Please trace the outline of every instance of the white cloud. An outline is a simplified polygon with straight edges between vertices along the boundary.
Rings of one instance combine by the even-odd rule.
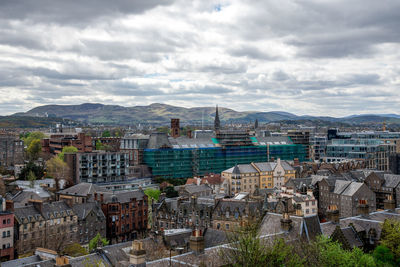
[[[309,0],[295,1],[284,0],[254,1],[232,0],[214,1],[111,1],[69,1],[44,0],[32,1],[10,1],[0,1],[0,94],[0,114],[11,114],[45,104],[68,104],[88,102],[101,102],[106,104],[143,105],[158,102],[189,107],[220,105],[239,110],[282,110],[299,114],[340,116],[356,113],[397,113],[396,107],[400,104],[399,86],[400,62],[400,18],[397,14],[400,4],[397,0],[374,1],[370,0],[334,1]]]

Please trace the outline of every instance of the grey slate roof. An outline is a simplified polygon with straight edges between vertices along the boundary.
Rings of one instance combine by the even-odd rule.
[[[384,174],[385,183],[384,184],[385,187],[394,188],[396,188],[400,183],[400,175],[388,174]]]
[[[14,260],[3,262],[1,263],[1,267],[28,267],[53,267],[56,265],[55,264],[54,260],[42,260],[39,256],[35,255],[32,256]]]
[[[197,185],[193,184],[188,184],[190,185],[184,185],[184,189],[189,193],[192,194],[201,192],[206,191],[212,191],[212,188],[206,184]]]
[[[38,210],[32,205],[15,209],[14,212],[15,218],[21,223],[26,218],[30,223],[33,219],[38,220],[47,220],[51,218],[61,218],[67,216],[76,215],[73,211],[66,203],[62,201],[50,203],[43,203],[43,208],[42,213]]]
[[[355,182],[351,182],[342,193],[342,195],[349,196],[353,196],[363,185],[363,183]]]
[[[344,227],[346,228],[342,228],[341,230],[344,236],[351,247],[362,247],[363,245],[363,243],[359,238],[353,227]]]
[[[171,148],[172,146],[170,142],[169,141],[168,136],[164,133],[151,133],[149,137],[149,141],[147,147],[149,149],[158,149],[164,147],[166,147]]]
[[[73,186],[66,189],[62,190],[58,192],[59,194],[75,196],[85,196],[92,195],[97,192],[109,192],[109,191],[98,186],[94,184],[90,183],[80,183],[78,184]]]
[[[248,203],[249,207],[249,213],[255,215],[257,211],[259,213],[257,214],[262,214],[263,204],[262,202],[256,201],[249,201],[237,200],[227,199],[223,199],[219,201],[215,207],[214,212],[218,212],[221,211],[224,215],[226,211],[228,211],[234,215],[234,212],[237,211],[239,212],[239,216],[245,216],[245,211],[247,203]]]
[[[344,191],[351,183],[350,181],[336,180],[335,183],[334,193],[337,194],[342,194]]]
[[[93,211],[98,217],[99,218],[105,219],[105,216],[97,202],[86,202],[88,203],[75,204],[72,208],[75,214],[77,215],[79,220],[81,220],[85,219],[90,212]]]
[[[135,198],[137,200],[143,200],[143,199],[145,195],[143,191],[141,190],[135,190],[133,191],[124,191],[112,193],[104,193],[104,203],[113,203],[117,202],[124,203],[131,202],[131,199]]]

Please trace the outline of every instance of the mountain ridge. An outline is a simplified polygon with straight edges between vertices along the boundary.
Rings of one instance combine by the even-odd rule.
[[[84,103],[77,105],[45,105],[34,108],[26,112],[17,113],[12,116],[56,117],[88,123],[93,123],[116,124],[127,125],[140,122],[149,123],[168,123],[171,118],[180,118],[182,123],[199,123],[203,122],[209,124],[213,122],[215,114],[215,107],[198,107],[188,108],[159,103],[153,103],[149,105],[142,105],[127,107],[116,105],[107,105],[99,103]],[[400,123],[400,115],[394,114],[366,114],[354,115],[338,118],[327,116],[314,116],[304,115],[300,116],[284,111],[269,111],[265,112],[255,111],[236,111],[232,109],[223,107],[219,107],[219,114],[222,122],[244,123],[253,122],[257,120],[261,123],[289,120],[317,120],[331,122],[358,123],[365,123],[369,122],[376,123],[385,121],[396,123]]]

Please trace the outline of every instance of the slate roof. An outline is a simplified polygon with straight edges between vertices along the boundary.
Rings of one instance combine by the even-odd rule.
[[[35,255],[27,257],[4,262],[1,263],[1,267],[17,267],[21,266],[28,267],[54,267],[56,263],[52,260],[47,260],[43,261],[39,256]]]
[[[26,218],[30,223],[34,220],[48,220],[51,218],[61,218],[67,216],[75,215],[72,209],[63,201],[57,201],[59,202],[47,203],[42,203],[43,207],[42,212],[38,210],[32,205],[24,207],[14,209],[14,214],[16,219],[21,223]]]
[[[135,198],[137,200],[143,200],[143,199],[145,195],[143,191],[141,190],[135,190],[133,191],[124,191],[112,193],[104,193],[104,203],[113,203],[117,202],[124,203],[131,202],[131,199]]]
[[[388,174],[384,174],[385,183],[384,184],[385,187],[394,188],[396,188],[400,183],[400,175]]]
[[[313,178],[297,178],[295,179],[290,179],[286,182],[285,186],[290,186],[290,187],[294,186],[295,189],[299,190],[304,186],[308,188],[312,187]]]
[[[206,184],[197,185],[193,184],[187,184],[189,185],[184,185],[183,187],[189,194],[200,193],[198,192],[208,191],[212,191],[212,188]]]
[[[343,234],[350,246],[351,247],[362,247],[363,245],[363,243],[358,236],[353,227],[344,227],[346,228],[341,228],[341,230]]]
[[[94,184],[90,183],[80,183],[78,184],[63,190],[59,191],[58,194],[68,195],[75,196],[85,196],[92,195],[97,192],[109,192],[109,190],[104,189]]]
[[[30,199],[41,200],[43,200],[44,199],[34,192],[30,191],[20,191],[13,195],[8,195],[7,199],[12,200],[14,204],[14,208],[24,207],[28,203]]]
[[[223,244],[227,242],[227,238],[226,233],[225,231],[218,230],[210,228],[207,228],[205,231],[204,235],[205,247],[207,248],[212,247]]]
[[[81,257],[71,258],[69,261],[70,266],[73,267],[92,266],[103,266],[101,263],[103,263],[105,267],[110,267],[112,266],[106,257],[102,254],[96,252],[88,255],[82,256]]]
[[[345,190],[351,183],[350,181],[336,180],[335,183],[335,187],[333,192],[336,194],[342,194]]]
[[[147,147],[149,149],[158,149],[164,147],[172,148],[171,144],[168,138],[167,134],[163,133],[151,133],[149,137],[149,139]]]
[[[238,164],[228,169],[222,172],[224,172],[237,174],[244,173],[258,173],[258,171],[250,164]]]
[[[258,211],[259,215],[260,214],[262,213],[263,203],[258,201],[247,201],[239,200],[225,199],[221,199],[217,204],[215,207],[214,212],[217,212],[221,211],[224,215],[226,211],[228,211],[234,215],[234,212],[237,211],[239,212],[239,216],[244,216],[246,215],[245,210],[248,203],[248,205],[249,213],[254,215]]]
[[[351,182],[342,193],[342,195],[348,196],[352,196],[364,185],[363,183],[355,182]]]
[[[75,204],[72,208],[74,212],[78,217],[79,220],[81,220],[85,219],[90,212],[93,211],[98,217],[99,218],[105,219],[105,216],[97,202],[86,202],[88,203]]]

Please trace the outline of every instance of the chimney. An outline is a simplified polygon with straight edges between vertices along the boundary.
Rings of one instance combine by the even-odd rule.
[[[33,204],[34,208],[40,212],[41,214],[43,211],[43,201],[41,200],[33,199],[29,199],[28,202]]]
[[[272,156],[270,161],[273,162],[275,161],[275,158],[273,157]]]
[[[14,204],[12,200],[6,200],[6,210],[9,211],[13,212],[14,210]]]
[[[145,267],[146,265],[146,252],[143,248],[143,243],[140,241],[136,240],[132,242],[132,248],[129,255],[130,259],[130,266],[137,267]]]
[[[396,203],[392,196],[393,195],[388,195],[386,199],[384,201],[384,209],[387,210],[394,211],[396,207]]]
[[[63,256],[57,256],[56,258],[56,262],[55,266],[59,267],[64,266],[72,266],[69,263],[69,259],[67,257]]]
[[[327,207],[329,208],[328,209],[326,213],[327,217],[328,220],[334,223],[338,223],[340,222],[339,215],[339,210],[338,210],[336,205],[331,205]]]
[[[202,231],[197,229],[192,231],[192,235],[190,237],[190,249],[197,255],[204,253],[205,244],[204,241],[204,236],[202,235]]]
[[[70,196],[67,197],[66,195],[63,199],[66,204],[71,208],[73,205],[73,198]]]
[[[100,202],[103,203],[104,201],[104,194],[102,193],[100,193]]]
[[[292,219],[291,221],[290,216],[288,210],[288,200],[286,197],[283,201],[285,207],[285,211],[284,211],[282,219],[280,220],[281,222],[281,227],[283,231],[290,231],[290,230],[292,227]]]
[[[189,128],[187,131],[187,136],[188,138],[192,138],[192,132]]]
[[[357,213],[358,215],[367,216],[369,215],[369,204],[368,206],[367,200],[365,200],[361,199],[360,201],[359,199],[359,202],[357,206]]]
[[[294,158],[293,162],[293,166],[300,166],[300,163],[298,158]]]
[[[97,201],[97,193],[95,191],[94,196],[94,200]]]

